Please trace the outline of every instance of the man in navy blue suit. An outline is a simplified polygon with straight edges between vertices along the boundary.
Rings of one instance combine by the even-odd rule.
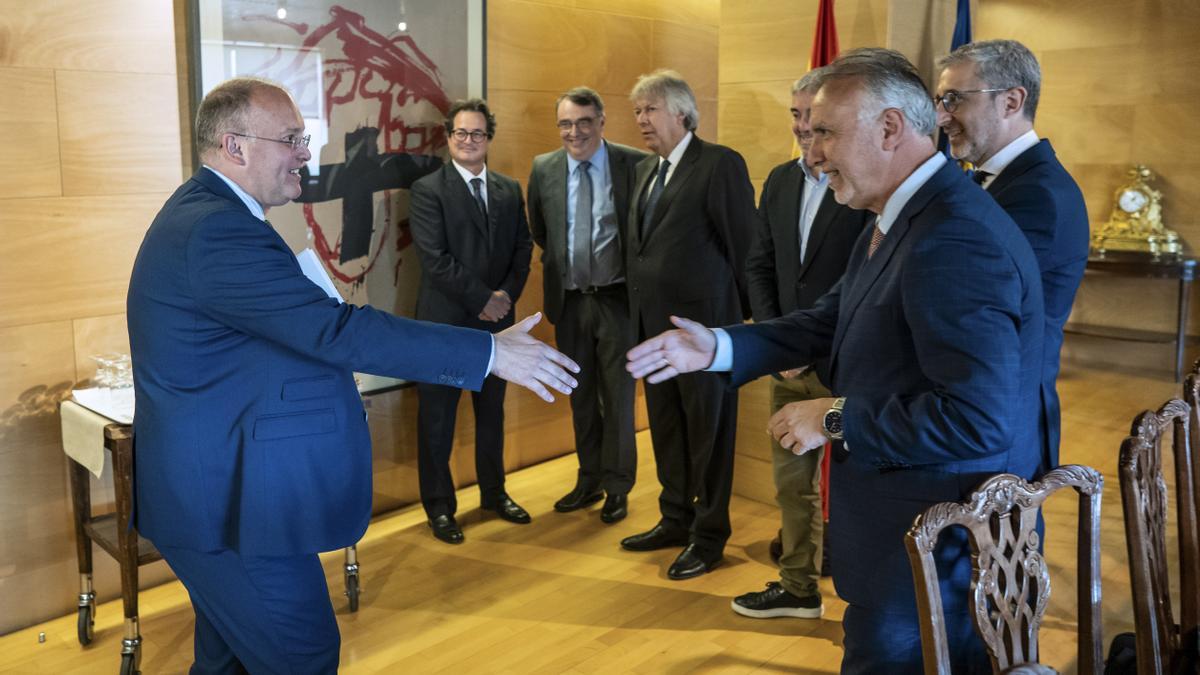
[[[196,616],[194,673],[330,673],[337,670],[340,639],[318,554],[357,542],[367,527],[372,499],[370,440],[353,370],[478,390],[488,374],[519,383],[551,401],[550,388],[566,394],[574,385],[575,363],[528,335],[537,315],[499,334],[414,321],[334,301],[303,275],[291,250],[265,220],[265,210],[300,196],[300,169],[311,156],[300,112],[284,88],[262,79],[240,78],[221,84],[206,96],[197,114],[196,141],[204,167],[170,197],[149,228],[134,265],[126,304],[136,394],[135,449],[136,524],[141,534],[154,542],[190,594]]]
[[[952,156],[974,164],[974,181],[986,189],[1024,232],[1038,259],[1043,286],[1046,321],[1041,395],[1045,445],[1042,471],[1057,467],[1060,435],[1060,407],[1056,387],[1065,324],[1086,267],[1090,233],[1085,203],[1080,188],[1058,160],[1049,140],[1040,140],[1033,127],[1041,86],[1040,67],[1034,55],[1021,43],[1010,40],[991,40],[964,45],[939,61],[941,71],[937,91],[938,123],[948,135]]]
[[[674,316],[676,328],[631,349],[629,371],[652,382],[698,370],[729,370],[732,385],[829,356],[832,398],[793,402],[771,417],[768,430],[786,448],[800,454],[818,449],[829,439],[844,439],[847,453],[831,466],[831,549],[835,589],[846,602],[843,673],[921,673],[922,664],[914,585],[902,538],[915,516],[934,503],[964,499],[986,476],[1004,471],[1032,478],[1041,460],[1038,420],[1043,326],[1042,292],[1036,257],[1015,222],[932,145],[935,115],[930,97],[914,67],[899,52],[864,48],[839,56],[824,74],[812,107],[813,144],[809,159],[828,176],[838,202],[878,214],[874,227],[859,239],[843,279],[810,310],[797,310],[775,320],[714,330]],[[936,551],[955,672],[990,672],[990,665],[968,615],[969,547],[963,530],[945,532]]]

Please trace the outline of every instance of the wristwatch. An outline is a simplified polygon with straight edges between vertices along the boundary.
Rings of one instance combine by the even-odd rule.
[[[845,402],[845,397],[840,397],[835,399],[831,407],[824,416],[822,424],[825,435],[832,440],[843,440],[843,410]]]

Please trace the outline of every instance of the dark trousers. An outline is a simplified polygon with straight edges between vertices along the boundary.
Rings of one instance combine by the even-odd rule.
[[[737,392],[728,388],[719,374],[700,372],[681,375],[662,383],[645,385],[647,407],[658,476],[662,489],[659,500],[664,525],[689,532],[691,542],[706,556],[720,556],[731,531],[728,511],[732,485],[737,412]]]
[[[625,369],[626,352],[635,344],[627,295],[623,284],[615,284],[592,293],[566,291],[562,313],[556,325],[557,347],[581,366],[576,377],[578,385],[570,397],[579,467],[579,483],[590,490],[599,487],[609,494],[627,494],[634,484],[637,464],[634,418],[635,381]]]
[[[245,556],[230,550],[206,553],[171,547],[158,547],[164,558],[189,593],[195,613],[195,662],[190,670],[191,675],[301,673],[321,674],[336,673],[339,661],[340,637],[323,570],[316,554],[265,557]]]
[[[449,462],[453,446],[457,409],[462,389],[439,385],[418,384],[418,468],[421,499],[428,517],[456,514],[457,506],[454,484]],[[481,391],[471,393],[475,419],[475,460],[477,479],[483,504],[494,502],[504,491],[503,445],[504,441],[504,399],[506,382],[490,375],[485,380]]]
[[[901,612],[892,613],[848,604],[843,617],[844,645],[845,652],[841,666],[841,675],[872,675],[882,673],[893,675],[923,675],[924,671],[919,625],[915,608]],[[986,675],[992,672],[991,664],[982,640],[975,630],[971,614],[966,611],[945,614],[945,624],[953,673],[965,675]]]

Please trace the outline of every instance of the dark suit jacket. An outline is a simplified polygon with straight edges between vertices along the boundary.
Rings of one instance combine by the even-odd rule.
[[[1043,287],[1046,322],[1044,338],[1045,348],[1041,395],[1043,407],[1046,441],[1044,471],[1057,467],[1060,436],[1060,407],[1056,387],[1064,325],[1069,316],[1075,295],[1084,274],[1088,255],[1090,231],[1085,202],[1078,186],[1058,160],[1048,140],[1042,140],[1016,158],[993,179],[987,190],[1026,235],[1038,260]]]
[[[848,459],[832,466],[831,549],[837,591],[846,601],[868,607],[908,612],[916,608],[911,573],[902,538],[917,513],[937,502],[962,500],[985,476],[1002,471],[1032,478],[1041,460],[1038,421],[1044,319],[1039,271],[1031,247],[1011,219],[957,168],[948,162],[921,187],[902,210],[874,257],[867,259],[868,232],[859,239],[843,280],[811,310],[795,312],[771,321],[727,328],[733,344],[733,384],[830,355],[833,394],[846,397],[844,420]],[[965,539],[949,536],[937,555],[951,579],[965,583]],[[947,607],[961,606],[962,600],[946,597]]]
[[[156,544],[206,551],[228,548],[259,556],[295,555],[345,547],[360,539],[370,518],[372,496],[370,438],[352,370],[475,389],[481,388],[491,351],[487,334],[403,319],[370,308],[336,303],[303,275],[294,255],[270,225],[258,220],[216,174],[204,168],[175,192],[150,225],[134,265],[126,302],[137,410],[135,421],[137,528]]]
[[[547,319],[556,324],[561,314],[568,271],[567,230],[567,152],[562,148],[535,157],[528,185],[528,200],[529,222],[533,239],[542,249],[544,300]],[[634,191],[635,170],[637,163],[646,157],[646,153],[627,146],[605,141],[619,238],[623,253],[625,247],[630,198]]]
[[[753,192],[743,157],[729,148],[703,141],[694,135],[664,191],[653,214],[647,214],[647,222],[641,224],[638,211],[657,170],[658,156],[649,156],[637,165],[636,191],[630,207],[626,273],[631,305],[631,314],[643,335],[654,335],[673,327],[668,320],[673,313],[711,326],[749,318],[744,265],[752,236],[755,218]]]
[[[805,176],[796,159],[774,167],[764,184],[758,210],[757,233],[746,262],[746,273],[754,319],[760,323],[798,309],[808,309],[843,276],[853,245],[865,227],[873,222],[874,214],[838,204],[831,189],[827,189],[815,215],[810,231],[803,262],[800,258],[799,225]],[[828,384],[828,360],[822,359],[814,364],[822,381]]]
[[[492,170],[487,171],[488,223],[479,211],[470,190],[452,163],[414,182],[411,194],[410,226],[422,265],[422,279],[416,311],[416,318],[497,332],[513,324],[516,305],[529,274],[532,246],[526,219],[523,195],[517,182]],[[513,301],[514,311],[497,323],[482,321],[478,316],[495,290],[504,290]]]

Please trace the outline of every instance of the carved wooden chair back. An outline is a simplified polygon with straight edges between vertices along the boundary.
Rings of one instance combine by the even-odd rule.
[[[1194,465],[1191,447],[1191,412],[1187,403],[1173,398],[1156,412],[1146,411],[1134,418],[1130,436],[1122,443],[1119,460],[1120,480],[1134,611],[1138,673],[1171,673],[1196,662],[1196,642],[1199,568],[1194,495]],[[1168,427],[1173,427],[1173,451],[1175,468],[1180,580],[1180,623],[1175,622],[1171,600],[1167,545],[1168,495],[1163,470],[1161,443]],[[1188,386],[1194,390],[1194,378],[1190,376]]]
[[[1103,668],[1100,610],[1100,512],[1103,478],[1095,469],[1080,465],[1065,465],[1049,472],[1039,481],[1030,483],[1012,474],[1001,474],[984,481],[965,503],[948,502],[934,505],[917,517],[905,540],[913,570],[920,621],[925,674],[950,675],[951,668],[942,601],[933,554],[940,531],[955,525],[967,528],[972,549],[972,573],[969,602],[976,626],[990,655],[994,673],[1038,660],[1038,633],[1051,592],[1050,579],[1036,528],[1039,509],[1049,496],[1062,488],[1073,487],[1079,495],[1078,546],[1078,673],[1099,675]]]

